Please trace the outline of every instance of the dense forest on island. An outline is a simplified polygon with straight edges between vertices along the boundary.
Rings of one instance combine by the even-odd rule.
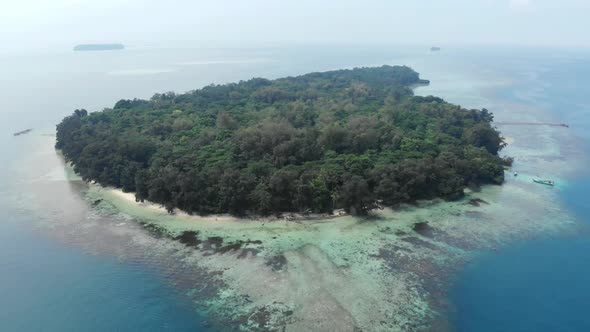
[[[156,94],[149,100],[119,100],[114,107],[91,113],[82,109],[65,118],[57,127],[57,146],[83,179],[135,193],[138,201],[147,200],[161,204],[171,211],[175,208],[198,214],[222,213],[263,215],[284,212],[329,212],[340,207],[354,214],[362,214],[374,208],[438,197],[453,199],[461,197],[466,186],[502,183],[504,179],[503,162],[497,152],[505,145],[499,133],[492,125],[493,115],[486,110],[464,109],[433,96],[423,97],[413,95],[413,85],[428,83],[409,67],[383,66],[316,73],[273,80],[255,78],[237,83],[209,86],[182,94],[169,93]]]

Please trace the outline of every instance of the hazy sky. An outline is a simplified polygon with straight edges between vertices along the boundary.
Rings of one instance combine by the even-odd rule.
[[[146,0],[0,0],[0,39],[3,49],[94,42],[119,42],[135,44],[155,44],[181,42],[185,41],[230,43],[267,42],[327,42],[412,43],[436,45],[474,43],[574,46],[590,47],[590,0],[368,0],[362,1],[340,0],[336,1],[304,0],[170,0],[166,1]]]

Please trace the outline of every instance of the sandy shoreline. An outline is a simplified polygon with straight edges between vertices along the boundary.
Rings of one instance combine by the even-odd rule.
[[[179,209],[175,208],[172,214],[168,213],[164,207],[158,204],[149,201],[139,202],[135,200],[135,193],[131,192],[125,193],[121,189],[113,188],[108,188],[100,187],[110,194],[130,204],[156,212],[180,217],[191,221],[202,222],[246,222],[255,220],[264,222],[275,221],[291,221],[296,222],[308,220],[325,220],[348,216],[349,214],[341,209],[337,209],[331,214],[303,214],[291,212],[286,212],[282,213],[278,216],[262,216],[236,217],[229,214],[212,214],[203,216],[194,214],[190,214]],[[97,184],[92,185],[99,186]]]
[[[135,193],[131,192],[123,192],[122,190],[114,188],[106,188],[100,187],[106,191],[110,194],[128,203],[133,204],[139,207],[151,210],[155,212],[164,213],[169,214],[165,208],[162,206],[148,201],[140,202],[136,201]],[[236,221],[241,220],[230,215],[211,215],[207,216],[191,215],[185,212],[178,209],[174,209],[173,214],[169,215],[174,215],[179,216],[185,218],[189,218],[195,221],[212,222],[217,221]]]

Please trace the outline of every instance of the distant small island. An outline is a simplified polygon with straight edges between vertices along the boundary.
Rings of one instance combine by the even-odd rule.
[[[122,44],[118,43],[113,43],[111,44],[81,44],[77,45],[72,49],[75,51],[98,51],[117,50],[122,50],[126,47]]]
[[[364,214],[372,209],[439,197],[450,199],[462,197],[465,187],[486,184],[501,184],[504,180],[504,161],[497,153],[505,144],[499,133],[492,125],[493,115],[486,110],[464,109],[433,96],[413,96],[412,85],[429,83],[409,67],[383,66],[313,73],[273,80],[258,78],[222,85],[212,85],[183,94],[167,93],[154,95],[150,100],[120,100],[113,107],[94,113],[79,109],[58,124],[56,146],[83,179],[135,193],[138,201],[146,200],[161,204],[170,212],[177,208],[190,213],[206,214],[229,213],[236,215],[265,215],[285,212],[324,213],[342,209],[353,214]]]
[[[431,47],[431,49],[429,50],[434,51],[439,51],[442,49],[439,47]]]

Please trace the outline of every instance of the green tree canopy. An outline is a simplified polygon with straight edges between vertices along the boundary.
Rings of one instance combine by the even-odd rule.
[[[155,95],[149,100],[122,100],[100,112],[89,113],[85,110],[77,110],[58,125],[56,146],[84,179],[136,193],[137,199],[160,203],[170,210],[177,207],[191,213],[265,214],[289,211],[327,212],[340,207],[359,215],[378,205],[393,206],[400,203],[437,197],[454,198],[461,196],[465,186],[503,182],[504,172],[498,153],[504,143],[497,130],[491,125],[494,116],[486,110],[466,110],[433,96],[423,97],[413,96],[411,85],[427,82],[409,67],[383,66],[316,73],[273,80],[258,78],[225,85],[212,85],[183,94],[169,92]]]

